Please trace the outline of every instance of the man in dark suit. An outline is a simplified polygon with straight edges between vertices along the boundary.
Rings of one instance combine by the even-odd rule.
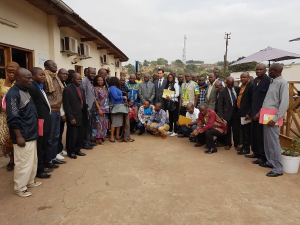
[[[233,137],[234,145],[235,148],[240,148],[240,119],[238,116],[237,99],[239,95],[240,89],[240,87],[238,87],[234,86],[234,79],[231,77],[227,77],[226,81],[227,87],[223,88],[219,93],[218,104],[218,114],[220,118],[225,120],[226,122],[227,120],[227,132],[225,136],[226,141],[226,145],[225,150],[229,150],[232,146],[232,142],[231,141],[232,137],[231,133],[233,133]]]
[[[33,81],[32,85],[28,90],[36,108],[39,120],[43,120],[43,135],[39,134],[37,142],[37,155],[38,159],[37,172],[37,178],[50,178],[51,175],[47,174],[53,171],[53,167],[48,169],[44,167],[44,160],[48,139],[50,134],[51,118],[50,114],[51,112],[51,108],[43,88],[42,82],[43,83],[45,79],[45,75],[44,70],[38,67],[35,67],[30,70],[33,76]],[[58,164],[54,166],[58,169]]]
[[[166,85],[167,81],[168,80],[164,79],[164,70],[162,69],[158,69],[158,77],[160,78],[154,81],[155,89],[155,93],[154,104],[159,103],[163,104],[162,105],[162,109],[165,109],[165,99],[162,98],[163,92]]]
[[[218,80],[217,79],[214,85],[216,90],[215,98],[216,96],[215,107],[215,112],[218,113],[218,103],[219,93],[223,88],[222,81]]]
[[[263,164],[267,161],[264,148],[264,125],[259,123],[259,118],[260,110],[262,107],[264,100],[269,88],[270,84],[270,78],[266,74],[266,64],[261,63],[256,66],[256,74],[257,76],[254,81],[253,86],[253,90],[252,109],[251,113],[252,123],[252,145],[251,147],[253,154],[249,155],[245,155],[245,157],[250,158],[259,158],[252,162],[255,164]]]
[[[243,144],[242,148],[238,150],[238,154],[241,155],[249,154],[250,152],[251,138],[251,120],[252,102],[253,88],[253,84],[250,80],[250,76],[248,72],[244,72],[240,75],[240,79],[242,84],[241,88],[240,93],[237,100],[237,106],[239,109],[239,116],[243,122],[244,124],[241,125],[243,138],[242,137],[243,143]]]
[[[85,156],[86,154],[81,152],[80,150],[83,144],[84,134],[84,114],[85,116],[84,110],[87,110],[84,91],[80,86],[82,81],[81,75],[78,73],[74,73],[72,79],[72,84],[64,89],[63,96],[63,103],[64,109],[67,119],[67,130],[66,145],[68,156],[75,159],[78,157],[75,155],[81,156]]]
[[[145,101],[149,101],[151,105],[152,103],[153,105],[153,101],[155,96],[155,87],[153,83],[149,81],[150,77],[150,75],[149,74],[145,74],[144,77],[144,82],[140,83],[139,86],[139,92],[138,92],[140,100],[141,100],[141,104],[145,103],[143,102]]]

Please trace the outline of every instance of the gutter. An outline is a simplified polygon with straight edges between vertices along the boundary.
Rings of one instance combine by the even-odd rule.
[[[74,12],[70,7],[61,0],[51,0],[54,4],[55,2],[55,4],[66,12],[70,14],[73,14]]]

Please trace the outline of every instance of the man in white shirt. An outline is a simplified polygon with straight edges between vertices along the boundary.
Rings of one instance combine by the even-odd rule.
[[[191,123],[187,124],[179,124],[179,122],[177,122],[177,126],[180,126],[180,130],[182,134],[178,136],[180,138],[189,137],[190,135],[194,130],[197,126],[197,121],[199,113],[199,109],[194,107],[194,104],[190,103],[188,103],[186,107],[186,117],[191,119],[192,121]]]

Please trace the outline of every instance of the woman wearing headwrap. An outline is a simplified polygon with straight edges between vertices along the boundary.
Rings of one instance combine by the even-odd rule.
[[[0,79],[0,97],[1,101],[0,110],[0,147],[6,157],[8,156],[10,157],[10,161],[6,167],[8,171],[10,171],[14,169],[14,161],[13,148],[13,144],[9,136],[9,131],[6,120],[7,114],[5,108],[2,107],[3,98],[7,93],[9,89],[13,86],[15,82],[15,78],[14,74],[17,68],[18,69],[19,68],[19,64],[15,62],[11,62],[7,64],[6,69],[6,79]]]

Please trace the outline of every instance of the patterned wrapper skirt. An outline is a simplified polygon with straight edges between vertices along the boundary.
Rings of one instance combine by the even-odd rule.
[[[3,111],[1,111],[0,114],[0,147],[5,157],[12,155],[10,154],[13,154],[13,144],[10,138],[9,134],[9,130],[6,119],[7,117],[7,113]]]

